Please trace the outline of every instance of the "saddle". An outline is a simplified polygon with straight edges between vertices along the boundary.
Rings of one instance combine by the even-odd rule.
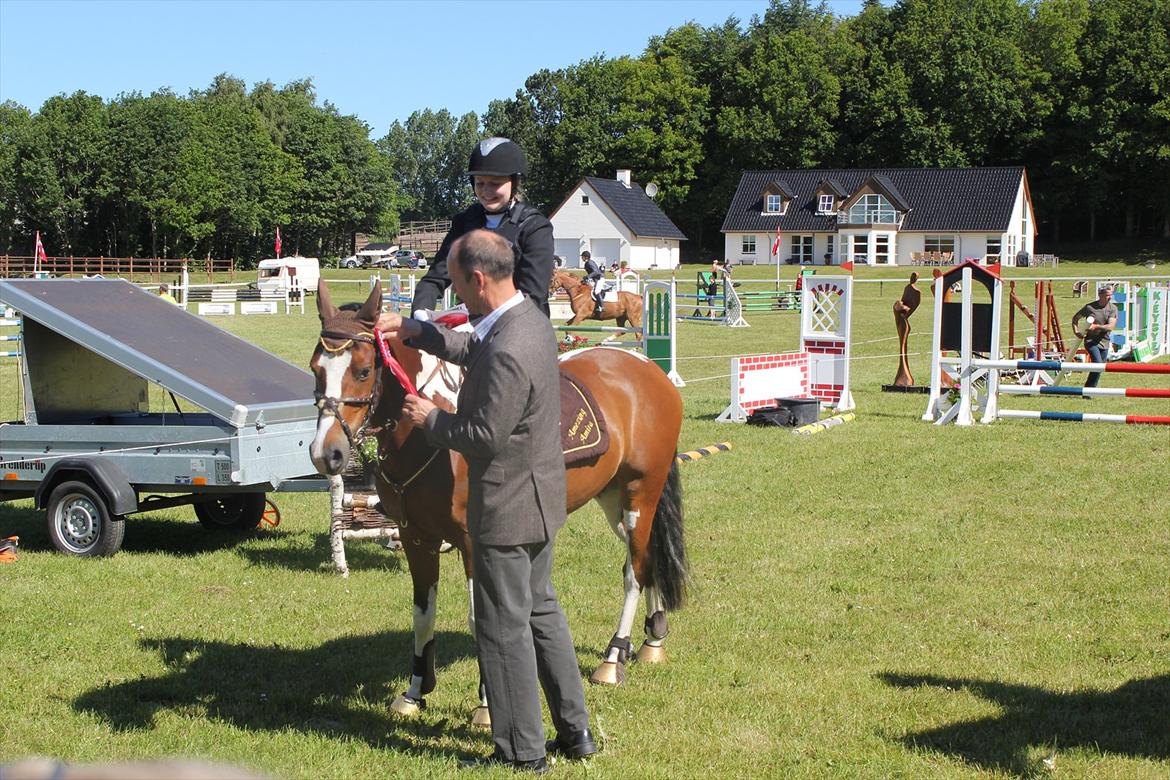
[[[618,300],[618,295],[619,291],[615,283],[610,281],[602,282],[600,291],[595,289],[593,297],[595,301],[599,299],[607,303],[616,303]]]
[[[604,419],[591,392],[578,382],[562,372],[560,376],[561,419],[560,428],[566,467],[599,457],[608,450],[609,438]]]

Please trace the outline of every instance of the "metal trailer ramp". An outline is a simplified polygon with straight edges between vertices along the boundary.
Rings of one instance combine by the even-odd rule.
[[[0,500],[33,496],[38,507],[49,509],[49,531],[58,549],[80,555],[112,554],[120,545],[124,514],[191,503],[205,525],[248,529],[260,522],[265,492],[315,472],[307,451],[316,429],[313,375],[123,280],[0,280],[0,301],[22,314],[24,421],[0,424]],[[149,384],[154,383],[192,403],[199,412],[149,409]],[[181,494],[177,497],[139,496],[141,492]],[[74,490],[60,496],[65,482]],[[115,530],[116,540],[101,535]]]

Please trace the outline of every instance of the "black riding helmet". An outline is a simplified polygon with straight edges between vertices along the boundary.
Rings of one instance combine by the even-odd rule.
[[[477,175],[492,176],[522,176],[527,174],[527,162],[525,154],[519,145],[509,139],[501,137],[491,137],[477,143],[471,152],[467,174],[473,177]]]

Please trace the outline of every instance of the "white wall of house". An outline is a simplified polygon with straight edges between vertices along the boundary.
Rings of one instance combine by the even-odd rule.
[[[811,263],[823,266],[825,253],[832,254],[832,264],[837,265],[852,259],[857,263],[911,265],[914,252],[941,251],[934,247],[953,247],[954,258],[959,261],[975,257],[981,261],[997,253],[1004,265],[1014,265],[1016,252],[1022,247],[1032,255],[1034,240],[1030,213],[1026,238],[1021,233],[1024,208],[1019,203],[1012,220],[1013,231],[1003,233],[938,231],[930,233],[897,231],[845,230],[835,234],[822,233],[802,234],[812,237]],[[770,253],[775,234],[732,233],[725,233],[725,258],[736,264],[774,265],[777,259]],[[780,263],[794,256],[792,234],[783,234]],[[755,254],[743,251],[743,236],[755,236]],[[879,235],[886,236],[884,246]],[[879,263],[884,250],[885,260]]]
[[[636,237],[587,182],[583,182],[552,217],[556,253],[566,260],[566,265],[571,268],[580,267],[580,251],[589,250],[595,260],[605,259],[607,263],[625,260],[631,268],[639,269],[658,268],[676,268],[680,260],[678,240]]]

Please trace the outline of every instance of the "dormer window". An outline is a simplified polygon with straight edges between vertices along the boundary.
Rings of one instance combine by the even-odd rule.
[[[819,196],[818,209],[818,214],[832,214],[834,211],[834,196],[831,194],[823,194]]]
[[[896,224],[896,212],[892,204],[883,196],[879,194],[868,194],[861,196],[848,210],[848,223],[855,224]]]
[[[766,199],[765,212],[778,214],[782,212],[782,196],[778,194],[767,194]]]

